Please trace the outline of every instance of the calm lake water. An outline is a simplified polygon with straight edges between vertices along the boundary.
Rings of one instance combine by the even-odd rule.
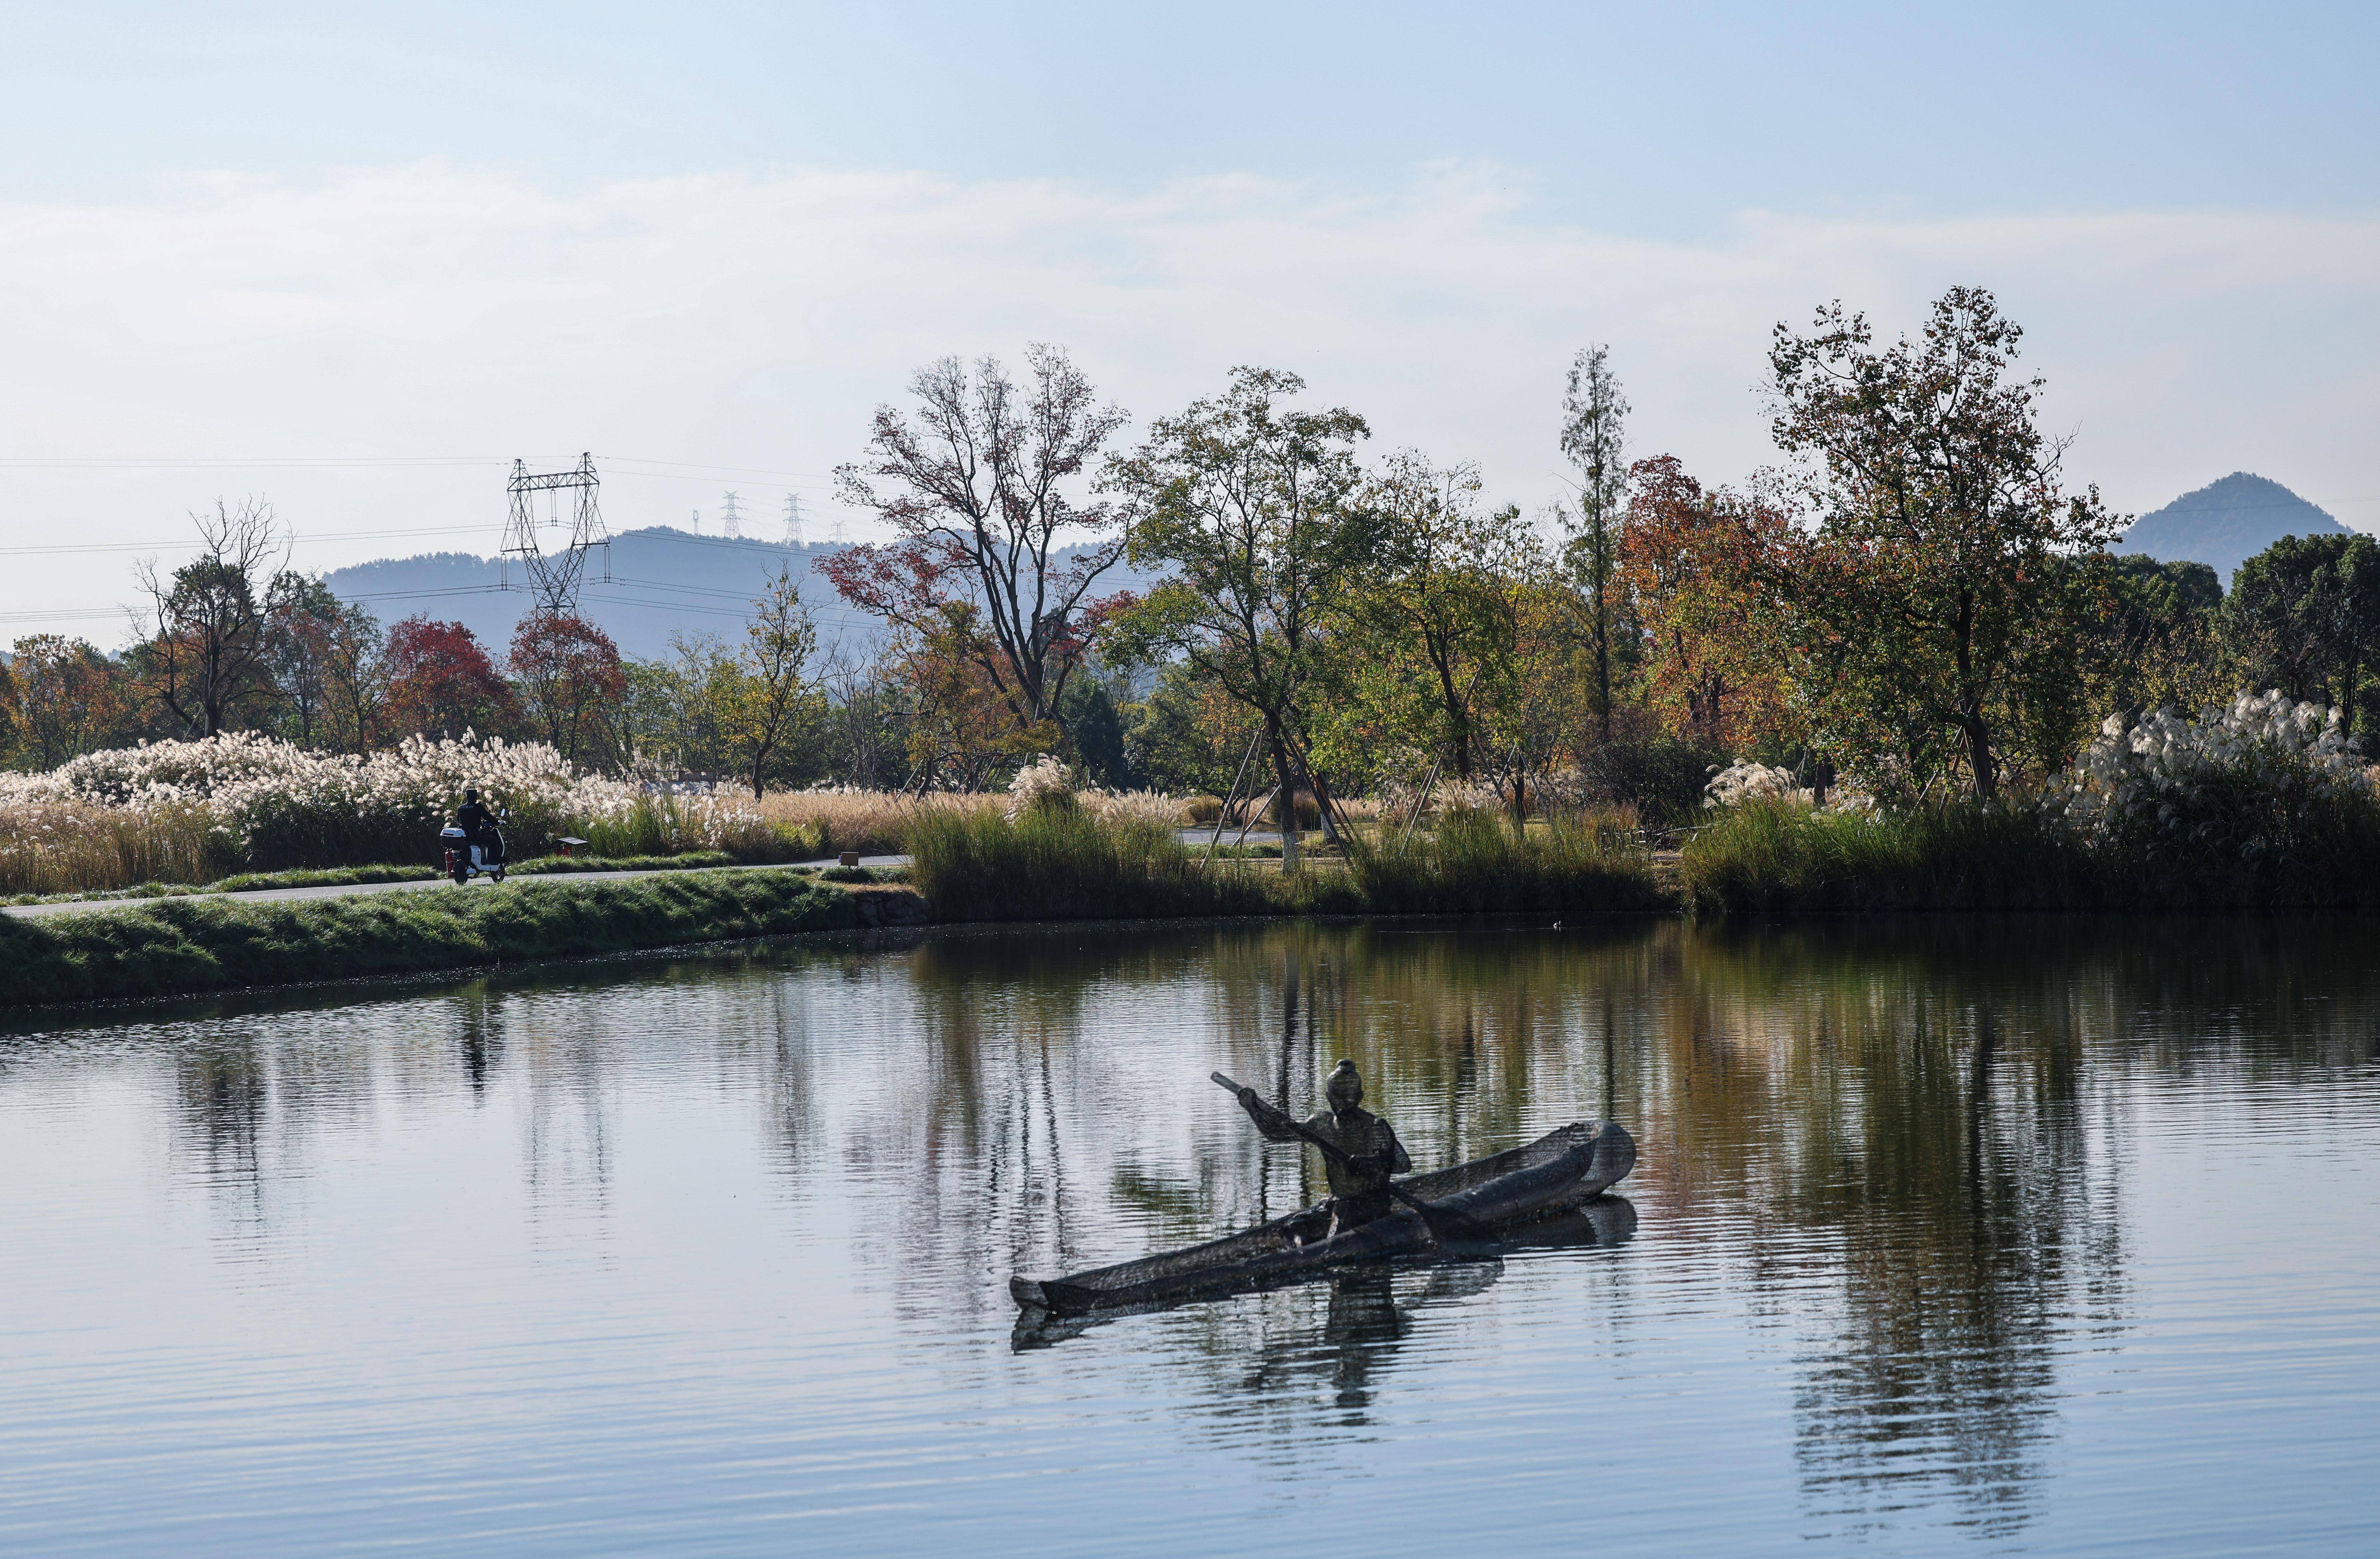
[[[254,1555],[419,1548],[471,1553],[2370,1553],[2380,1549],[2380,947],[2371,921],[1945,920],[1707,930],[1637,920],[1580,927],[1252,926],[945,933],[583,965],[563,971],[107,1013],[0,1032],[0,1552]],[[1206,1074],[1219,1067],[1304,1102],[1343,1054],[1425,1167],[1511,1146],[1573,1118],[1617,1117],[1643,1150],[1605,1241],[1202,1304],[1056,1335],[1018,1335],[1004,1285],[1204,1238],[1310,1200],[1319,1175],[1291,1148],[1265,1145]]]

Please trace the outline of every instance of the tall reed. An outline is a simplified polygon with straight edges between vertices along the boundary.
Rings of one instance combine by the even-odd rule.
[[[939,809],[921,811],[908,823],[912,882],[942,920],[1126,918],[1276,913],[1284,905],[1279,875],[1232,865],[1203,869],[1182,845],[1174,826],[1146,816],[1100,817],[1062,796],[1025,807],[1014,821],[990,810]]]
[[[1203,862],[1199,851],[1183,846],[1173,825],[1145,817],[1097,815],[1070,799],[1053,798],[1025,809],[1012,821],[996,814],[947,811],[922,816],[911,826],[912,880],[941,920],[978,920],[1321,913],[1455,913],[1652,908],[1664,904],[1646,857],[1622,819],[1610,815],[1566,820],[1551,827],[1522,831],[1492,813],[1456,813],[1433,834],[1399,848],[1354,843],[1347,864],[1318,860],[1297,874],[1235,861]]]
[[[1458,806],[1443,811],[1434,831],[1402,841],[1352,845],[1349,869],[1366,909],[1373,913],[1485,913],[1654,908],[1667,905],[1630,811],[1621,808],[1561,812],[1535,829],[1520,827],[1500,812]]]
[[[134,809],[66,801],[13,801],[0,807],[0,895],[118,889],[148,883],[200,883],[223,875],[242,864],[237,837],[223,827],[213,810],[200,802],[162,802]]]
[[[1755,799],[1720,810],[1684,846],[1681,866],[1689,907],[1699,915],[1791,910],[2022,909],[2093,907],[2123,898],[2109,892],[2108,865],[2055,811],[2025,802],[1950,805],[1894,812],[1832,812],[1781,799]]]

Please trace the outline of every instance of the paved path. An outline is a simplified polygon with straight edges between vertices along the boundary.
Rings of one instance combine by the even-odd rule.
[[[450,880],[443,877],[404,882],[270,889],[236,893],[176,895],[241,903],[287,901],[455,888]],[[0,913],[23,918],[120,910],[160,902],[158,898],[134,897],[67,901],[0,907]],[[529,874],[509,878],[510,884],[545,881],[585,882],[616,881],[653,875],[670,869],[654,871],[601,871]],[[906,865],[910,859],[906,855],[862,856],[862,866]],[[497,885],[481,877],[468,884],[467,891],[492,889]],[[838,863],[836,857],[819,860],[786,864],[828,867]],[[759,867],[697,868],[696,870],[755,870]]]

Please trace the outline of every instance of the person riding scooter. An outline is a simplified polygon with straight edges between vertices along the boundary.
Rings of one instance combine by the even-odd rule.
[[[456,826],[443,832],[448,842],[447,869],[458,884],[484,871],[501,882],[504,876],[505,846],[497,816],[481,804],[477,787],[466,787],[463,805],[456,811]]]

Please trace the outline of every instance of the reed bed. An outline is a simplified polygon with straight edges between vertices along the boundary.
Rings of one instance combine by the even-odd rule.
[[[1348,867],[1369,913],[1480,913],[1660,908],[1673,902],[1658,886],[1633,810],[1624,808],[1579,809],[1556,813],[1536,827],[1516,826],[1504,813],[1461,806],[1444,810],[1434,828],[1404,841],[1354,842]]]
[[[900,792],[842,787],[775,793],[759,799],[758,813],[774,827],[815,839],[820,856],[852,851],[866,854],[892,854],[906,851],[912,824],[919,818],[930,814],[988,812],[996,815],[1008,804],[1004,794],[931,792],[917,797]]]
[[[2033,801],[1962,804],[1868,815],[1828,812],[1776,799],[1747,803],[1719,812],[1683,849],[1681,867],[1688,907],[1697,915],[1816,910],[2212,909],[2362,907],[2380,904],[2380,800],[2329,792],[2297,812],[2261,805],[2221,821],[2202,839],[2178,841],[2164,830],[2085,828],[2058,807]]]
[[[1897,812],[1828,811],[1789,799],[1761,798],[1718,810],[1683,847],[1681,867],[1688,907],[1703,915],[1792,910],[2024,909],[2095,907],[2107,901],[2105,872],[2081,835],[2055,813],[2036,806],[2009,803],[1944,807]]]
[[[0,897],[124,888],[145,883],[199,883],[221,876],[243,865],[237,837],[224,828],[215,810],[199,802],[166,803],[136,810],[81,801],[0,797]]]
[[[112,891],[148,883],[197,884],[232,872],[434,863],[442,848],[438,835],[468,786],[507,812],[506,839],[516,857],[541,856],[564,836],[583,837],[605,856],[675,856],[696,852],[722,853],[750,863],[778,863],[824,853],[820,830],[780,826],[747,798],[728,790],[678,791],[577,772],[549,746],[472,739],[432,742],[417,737],[364,757],[310,752],[285,743],[241,733],[200,742],[163,742],[87,755],[45,774],[0,774],[0,895]]]
[[[911,833],[913,882],[939,920],[984,920],[1309,914],[1479,913],[1658,908],[1666,904],[1629,819],[1618,813],[1585,815],[1525,831],[1486,812],[1453,812],[1435,833],[1392,847],[1354,840],[1345,861],[1318,860],[1299,873],[1285,873],[1270,863],[1203,859],[1200,850],[1182,845],[1176,826],[1145,818],[1102,817],[1075,802],[1055,798],[1009,817],[996,813],[939,813],[921,820]]]

